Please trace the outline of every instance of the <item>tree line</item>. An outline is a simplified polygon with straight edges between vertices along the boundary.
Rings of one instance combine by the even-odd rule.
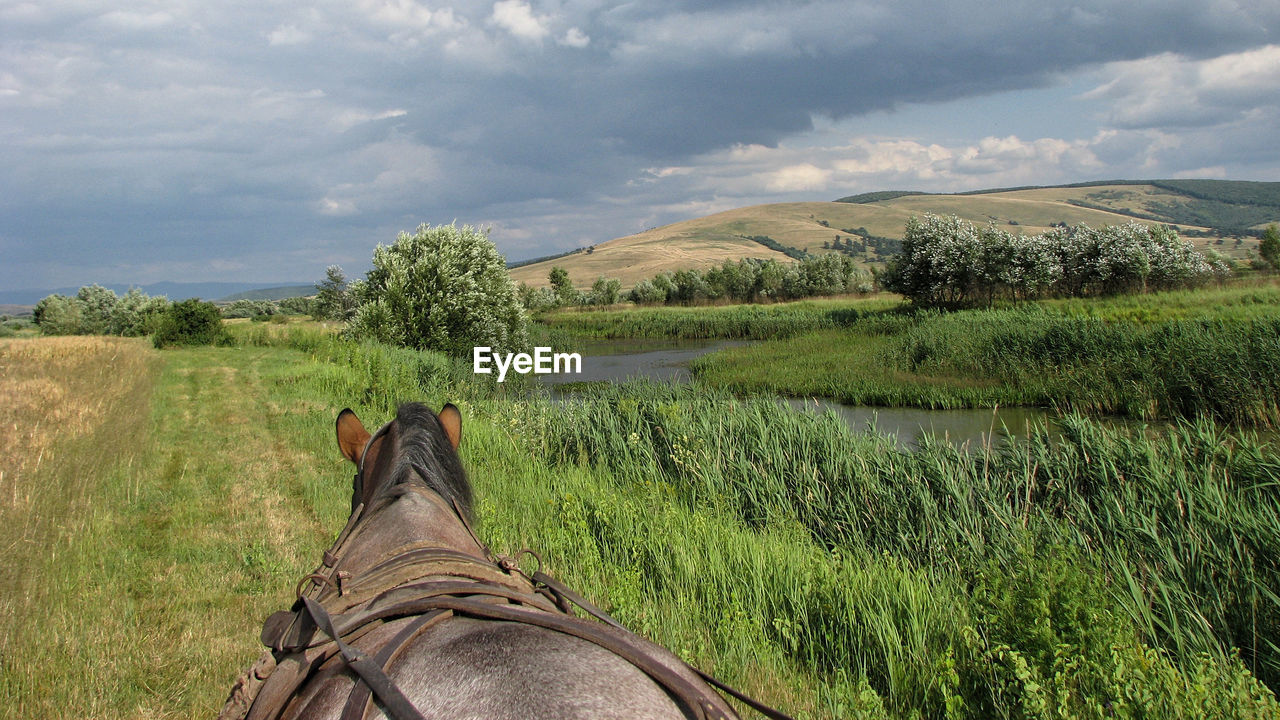
[[[549,274],[550,288],[533,288],[521,283],[518,293],[524,307],[534,311],[559,307],[583,305],[612,305],[621,299],[643,305],[665,304],[685,305],[722,300],[746,303],[798,299],[807,297],[870,292],[875,290],[871,274],[857,265],[851,258],[835,254],[806,257],[792,264],[752,258],[735,261],[727,260],[704,271],[688,269],[659,273],[653,277],[641,280],[630,290],[622,294],[620,280],[600,276],[587,293],[574,288],[565,270],[556,265]]]
[[[150,296],[135,287],[121,296],[109,288],[94,284],[83,287],[73,296],[53,294],[41,299],[33,309],[33,320],[44,335],[74,335],[89,334],[127,336],[140,336],[154,334],[160,320],[171,304],[166,296]]]
[[[950,307],[988,305],[998,299],[1024,300],[1051,297],[1085,297],[1189,287],[1230,275],[1232,266],[1213,250],[1206,257],[1168,226],[1133,223],[1094,229],[1083,225],[1054,228],[1043,234],[1018,236],[992,225],[982,229],[957,217],[926,216],[908,219],[900,253],[891,259],[877,280],[883,289],[899,293],[916,305]]]
[[[283,320],[288,315],[305,315],[312,311],[313,299],[302,297],[278,300],[240,300],[221,306],[195,298],[172,303],[166,296],[151,296],[134,287],[123,295],[97,284],[81,287],[75,295],[51,294],[41,299],[33,309],[32,321],[43,335],[110,335],[128,337],[152,336],[155,346],[223,343],[230,340],[220,326],[223,318],[248,318],[258,321],[273,319]]]

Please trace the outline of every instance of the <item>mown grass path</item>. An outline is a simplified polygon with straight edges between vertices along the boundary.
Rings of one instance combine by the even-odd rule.
[[[278,580],[306,572],[330,532],[314,508],[337,499],[305,490],[326,472],[331,485],[339,465],[337,455],[327,464],[306,441],[319,443],[323,425],[309,435],[280,429],[296,420],[298,408],[267,391],[268,377],[283,373],[293,354],[249,348],[166,351],[153,380],[149,419],[132,427],[113,427],[111,417],[93,431],[93,444],[106,449],[96,466],[71,475],[53,468],[40,478],[43,492],[62,493],[80,485],[86,498],[57,523],[79,527],[75,533],[53,538],[54,547],[28,558],[40,600],[28,606],[4,659],[2,714],[18,717],[212,717],[240,667],[257,655],[256,632],[266,614],[288,605],[290,589]],[[136,394],[106,399],[120,404],[145,400]]]

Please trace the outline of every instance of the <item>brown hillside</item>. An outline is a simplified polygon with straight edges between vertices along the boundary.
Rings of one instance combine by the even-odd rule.
[[[703,269],[730,260],[752,257],[791,262],[790,257],[745,238],[752,236],[768,237],[782,244],[817,254],[831,251],[822,247],[840,237],[842,243],[862,240],[848,231],[857,230],[870,236],[900,239],[908,218],[928,213],[955,215],[982,226],[990,222],[1022,234],[1042,233],[1056,223],[1098,226],[1150,221],[1137,219],[1128,213],[1147,214],[1161,203],[1178,202],[1179,195],[1151,185],[1104,186],[1043,188],[966,195],[907,195],[873,203],[823,202],[778,203],[746,207],[677,223],[599,244],[590,255],[584,252],[511,270],[514,279],[536,287],[547,286],[551,266],[565,267],[576,287],[587,288],[600,275],[621,279],[625,288],[663,271],[691,268]],[[1233,239],[1217,244],[1217,237],[1190,238],[1201,250],[1210,247],[1230,256],[1241,257],[1258,242],[1250,237],[1237,247]],[[883,262],[885,257],[863,253],[856,257],[870,266]],[[1113,210],[1077,206],[1071,202],[1083,202]],[[1208,228],[1183,225],[1183,230],[1204,231]]]

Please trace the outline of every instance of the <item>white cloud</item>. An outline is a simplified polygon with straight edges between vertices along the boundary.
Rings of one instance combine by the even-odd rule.
[[[947,146],[906,138],[854,137],[836,145],[777,146],[743,145],[697,157],[691,164],[647,170],[643,185],[677,184],[686,191],[742,198],[743,204],[781,196],[832,197],[864,189],[903,187],[938,190],[975,189],[1000,185],[1039,184],[1070,181],[1105,167],[1094,153],[1094,143],[1115,139],[1108,135],[1075,142],[1056,138],[1041,138],[1028,141],[1012,135]],[[1146,138],[1146,148],[1156,143],[1152,138]]]
[[[350,199],[337,199],[327,196],[318,203],[317,209],[320,214],[328,216],[339,217],[353,215],[359,211],[354,201]],[[335,189],[341,193],[349,190],[349,186],[343,186]]]
[[[268,41],[271,46],[284,46],[299,45],[308,42],[311,38],[311,34],[292,24],[286,24],[278,27],[268,34]]]
[[[550,32],[547,25],[549,19],[547,15],[535,15],[530,5],[522,0],[501,0],[494,4],[490,22],[516,37],[532,41],[542,41]]]
[[[590,43],[590,37],[577,27],[570,27],[559,41],[561,45],[574,48],[586,48]]]
[[[395,109],[379,112],[372,112],[355,109],[349,109],[334,113],[331,120],[331,126],[338,131],[344,131],[356,126],[368,122],[403,117],[408,114],[406,110],[400,109]]]
[[[827,189],[833,174],[832,170],[818,167],[810,162],[786,166],[760,175],[766,189],[772,192],[789,193],[796,192],[819,191]]]
[[[1102,72],[1111,79],[1082,95],[1086,99],[1107,101],[1112,106],[1109,121],[1121,127],[1191,127],[1225,122],[1259,108],[1280,109],[1280,45],[1268,45],[1257,49],[1201,60],[1193,60],[1174,53],[1165,53],[1142,59],[1108,64]]]

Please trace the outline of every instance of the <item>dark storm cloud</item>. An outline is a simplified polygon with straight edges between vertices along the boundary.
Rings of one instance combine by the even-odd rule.
[[[1273,43],[1280,11],[1275,2],[948,2],[648,2],[613,6],[591,1],[418,2],[414,0],[363,0],[301,7],[291,3],[127,3],[107,9],[88,2],[0,2],[0,139],[0,286],[89,281],[96,268],[114,268],[111,281],[197,278],[128,274],[200,272],[201,268],[267,280],[313,278],[329,262],[361,263],[370,246],[420,222],[491,221],[514,255],[609,238],[635,228],[606,226],[612,218],[663,219],[678,198],[641,193],[646,168],[678,165],[740,145],[771,145],[812,128],[813,117],[842,118],[903,106],[1051,85],[1068,74],[1119,61],[1151,62],[1121,71],[1095,98],[1119,104],[1111,124],[1131,129],[1240,120],[1252,108],[1253,88],[1216,92],[1208,84],[1189,106],[1146,94],[1158,112],[1140,109],[1147,78],[1169,63],[1149,60],[1175,51],[1184,73],[1194,73],[1198,61]],[[956,172],[991,165],[986,156],[951,161]],[[820,175],[790,172],[796,187]],[[573,208],[594,207],[602,216],[583,218]],[[1222,97],[1237,115],[1221,118]]]

